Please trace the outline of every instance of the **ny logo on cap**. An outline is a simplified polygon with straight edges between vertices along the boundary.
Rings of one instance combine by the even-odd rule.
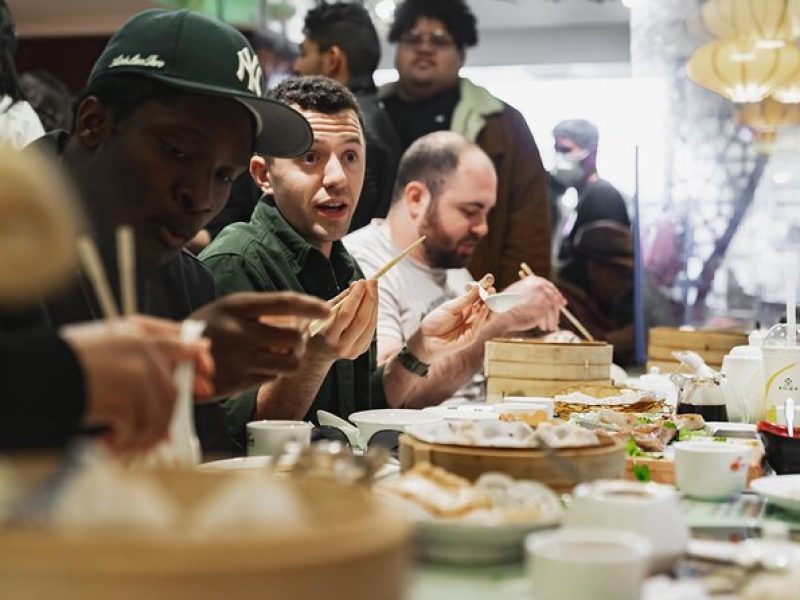
[[[247,46],[236,52],[239,60],[236,76],[240,81],[244,82],[245,76],[247,76],[247,88],[257,95],[261,96],[261,86],[262,72],[257,56],[251,53]]]

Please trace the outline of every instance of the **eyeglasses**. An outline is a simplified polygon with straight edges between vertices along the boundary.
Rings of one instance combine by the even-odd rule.
[[[399,39],[400,43],[416,49],[421,47],[426,41],[434,48],[438,50],[452,47],[455,43],[452,37],[443,31],[438,30],[430,33],[422,33],[414,31],[404,32]]]

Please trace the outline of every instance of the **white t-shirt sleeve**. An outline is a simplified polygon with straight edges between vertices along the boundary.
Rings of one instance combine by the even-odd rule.
[[[0,141],[7,143],[16,149],[20,149],[46,134],[39,118],[29,103],[25,101],[19,101],[11,104],[9,96],[0,100]]]
[[[378,354],[382,351],[381,344],[389,342],[393,345],[401,345],[405,342],[402,327],[402,310],[401,299],[403,280],[396,269],[389,272],[379,280],[379,311],[377,329],[377,335],[379,343]],[[394,256],[388,243],[374,226],[368,226],[345,237],[343,241],[348,251],[356,260],[367,278],[371,277],[375,273]]]

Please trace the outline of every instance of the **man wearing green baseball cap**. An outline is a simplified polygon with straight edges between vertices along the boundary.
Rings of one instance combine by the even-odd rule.
[[[247,390],[298,368],[306,346],[301,328],[277,325],[276,318],[291,317],[296,324],[327,316],[329,310],[321,301],[297,293],[237,294],[215,301],[212,275],[182,247],[221,210],[229,195],[231,182],[246,169],[253,151],[289,158],[304,153],[312,143],[311,129],[302,115],[284,104],[261,97],[262,74],[248,41],[234,28],[190,11],[149,10],[132,17],[110,40],[91,72],[88,84],[75,103],[72,132],[54,132],[34,143],[54,156],[71,177],[81,199],[115,293],[119,297],[114,230],[123,223],[134,227],[136,242],[138,308],[143,313],[179,321],[190,316],[206,322],[216,366],[214,381],[216,396]],[[82,275],[61,296],[43,303],[40,319],[53,327],[102,317],[92,289]],[[206,451],[231,450],[220,406],[216,403],[196,407],[195,418],[201,442]]]

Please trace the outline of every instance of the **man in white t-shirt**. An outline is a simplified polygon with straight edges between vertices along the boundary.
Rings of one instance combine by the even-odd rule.
[[[426,236],[425,242],[385,275],[379,281],[379,311],[377,331],[379,365],[403,347],[405,341],[418,327],[423,317],[443,302],[463,293],[472,278],[465,266],[478,243],[488,233],[487,216],[495,204],[497,179],[492,161],[479,147],[454,132],[442,131],[429,134],[415,141],[401,158],[390,211],[385,220],[375,219],[369,225],[346,236],[343,241],[368,278],[391,258],[422,235]],[[419,404],[437,404],[452,396],[481,371],[484,341],[537,327],[546,330],[555,330],[564,299],[552,283],[540,277],[529,277],[510,286],[506,291],[522,293],[526,299],[520,306],[506,313],[492,315],[483,328],[481,337],[469,347],[434,365],[428,373],[425,383],[414,390]]]

